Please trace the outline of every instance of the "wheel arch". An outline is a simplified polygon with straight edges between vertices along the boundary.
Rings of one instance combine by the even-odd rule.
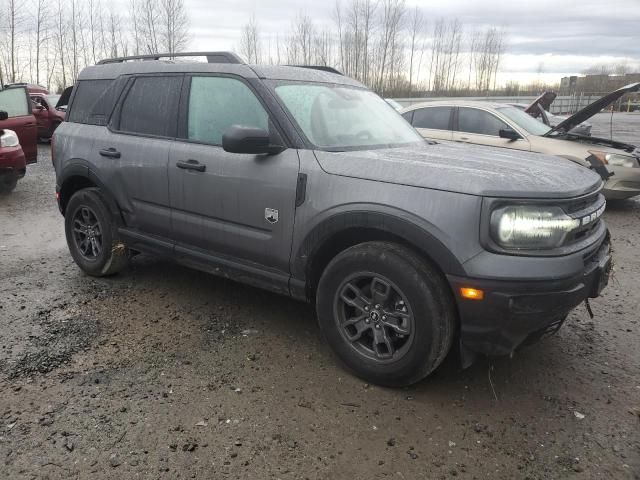
[[[313,298],[320,276],[332,258],[345,249],[358,244],[370,241],[391,241],[410,248],[437,268],[443,275],[450,274],[464,275],[464,269],[453,253],[433,234],[409,220],[386,213],[361,211],[362,212],[347,212],[334,215],[317,224],[306,236],[295,253],[292,263],[293,280],[291,291],[295,297]]]
[[[60,176],[59,197],[59,204],[62,215],[65,215],[66,208],[70,199],[77,191],[88,188],[97,188],[101,196],[104,200],[110,211],[114,216],[114,218],[122,219],[121,210],[108,189],[95,173],[83,162],[74,162],[64,169]]]

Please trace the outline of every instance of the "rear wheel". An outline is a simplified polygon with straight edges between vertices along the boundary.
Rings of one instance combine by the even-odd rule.
[[[14,177],[0,177],[0,194],[7,194],[12,192],[16,188],[18,179]]]
[[[130,255],[127,247],[120,241],[117,230],[117,223],[110,212],[98,189],[94,188],[88,188],[76,192],[70,199],[65,212],[65,230],[68,246],[71,254],[78,266],[87,274],[93,276],[106,276],[116,273],[126,267]]]
[[[383,242],[371,242],[352,247],[339,254],[329,263],[319,282],[316,304],[320,325],[329,343],[339,358],[359,376],[373,383],[389,386],[406,386],[423,379],[441,363],[450,349],[455,329],[455,312],[451,295],[441,274],[413,251],[395,244]]]

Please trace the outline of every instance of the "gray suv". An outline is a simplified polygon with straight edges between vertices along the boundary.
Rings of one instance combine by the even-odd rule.
[[[65,121],[55,132],[53,148],[57,196],[71,255],[82,270],[93,277],[113,274],[125,267],[131,255],[141,252],[159,255],[201,270],[315,303],[319,324],[330,346],[348,368],[368,381],[391,387],[415,383],[436,369],[455,343],[465,365],[477,354],[508,355],[520,346],[557,330],[574,307],[599,293],[607,283],[611,262],[607,227],[601,217],[605,207],[600,177],[592,171],[554,157],[508,150],[437,144],[425,140],[383,100],[356,81],[324,68],[246,65],[232,53],[207,53],[208,63],[160,58],[164,56],[115,58],[84,69],[75,85]]]

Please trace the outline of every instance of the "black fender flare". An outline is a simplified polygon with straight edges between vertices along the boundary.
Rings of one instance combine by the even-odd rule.
[[[74,177],[80,177],[85,178],[99,189],[102,196],[110,212],[123,223],[123,219],[121,209],[102,180],[95,173],[90,167],[88,163],[84,160],[78,159],[70,160],[58,177],[57,184],[57,190],[62,194],[63,187],[68,180]],[[60,204],[61,211],[64,216],[64,211],[65,205]]]
[[[315,255],[325,243],[340,232],[351,229],[367,229],[385,233],[401,238],[408,244],[434,262],[444,274],[465,275],[462,265],[451,251],[433,234],[407,219],[396,216],[392,214],[373,211],[353,211],[334,214],[323,220],[313,227],[293,254],[291,265],[292,277],[305,281],[308,279],[309,268]]]

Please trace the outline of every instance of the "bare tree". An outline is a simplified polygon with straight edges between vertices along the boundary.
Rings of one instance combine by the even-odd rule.
[[[414,76],[414,66],[416,58],[416,51],[420,48],[420,44],[425,45],[420,41],[426,27],[424,17],[418,6],[415,6],[411,16],[409,33],[410,37],[409,72],[409,93],[412,89]]]
[[[57,4],[55,32],[55,37],[58,56],[60,60],[60,63],[62,78],[61,78],[63,86],[67,84],[65,59],[65,55],[67,38],[67,32],[63,0],[58,0]]]
[[[164,49],[169,53],[180,52],[185,48],[189,40],[189,22],[184,2],[184,0],[161,0],[160,12],[162,27],[161,37]]]
[[[48,17],[49,17],[48,4],[48,0],[37,0],[36,8],[35,27],[35,47],[36,51],[35,58],[35,65],[36,71],[35,80],[38,85],[40,82],[40,73],[41,51],[43,44],[48,40],[48,24],[49,26]]]
[[[256,64],[260,62],[262,56],[261,51],[260,38],[258,25],[255,16],[252,15],[248,23],[243,26],[240,42],[240,53],[246,58],[248,62]]]
[[[10,82],[15,82],[18,77],[18,64],[19,60],[18,56],[19,40],[24,21],[24,16],[20,8],[18,0],[7,0],[7,11],[6,15],[7,27],[9,33],[8,42],[8,48],[9,66],[8,73]]]
[[[382,32],[380,40],[380,61],[377,87],[380,92],[384,91],[385,71],[389,66],[389,58],[394,59],[392,53],[397,45],[399,35],[402,21],[405,14],[405,4],[404,0],[382,0],[382,7],[381,28]]]

